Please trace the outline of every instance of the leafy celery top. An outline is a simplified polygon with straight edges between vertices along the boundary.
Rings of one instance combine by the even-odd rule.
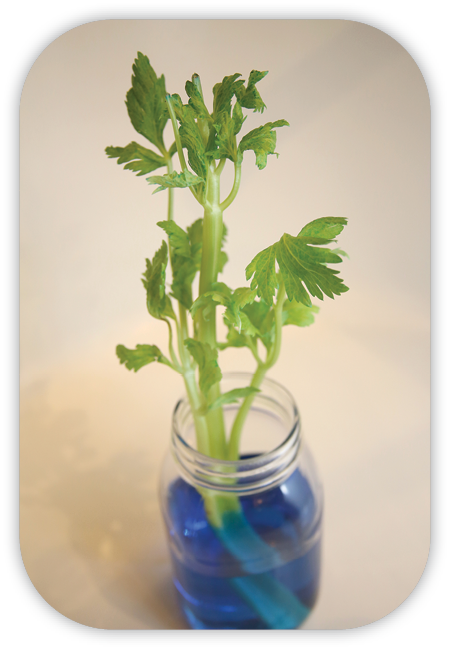
[[[218,279],[228,258],[223,248],[226,234],[222,213],[234,203],[240,185],[243,154],[253,150],[259,170],[265,169],[269,155],[275,154],[277,129],[289,125],[284,119],[266,123],[240,136],[245,120],[243,109],[261,113],[266,108],[256,86],[268,72],[251,71],[247,84],[237,74],[228,76],[214,86],[212,112],[206,106],[199,77],[195,73],[184,87],[189,100],[185,105],[179,95],[166,93],[164,75],[158,78],[147,57],[139,52],[133,66],[132,86],[125,99],[132,127],[154,147],[148,148],[134,141],[123,147],[106,147],[107,155],[156,186],[155,192],[168,190],[168,219],[157,223],[167,236],[151,260],[147,259],[143,279],[150,316],[166,322],[168,329],[168,355],[163,354],[156,345],[138,344],[134,350],[118,344],[116,351],[121,363],[134,372],[156,360],[182,375],[194,418],[198,451],[212,457],[233,461],[239,459],[239,443],[245,420],[265,375],[279,357],[283,327],[287,325],[306,326],[312,324],[318,309],[311,301],[311,296],[323,300],[324,294],[331,298],[348,290],[332,265],[342,262],[343,250],[329,247],[348,221],[343,217],[318,218],[304,226],[296,236],[286,233],[275,243],[257,254],[246,268],[246,278],[251,285],[232,289]],[[218,361],[218,354],[229,347],[247,347],[255,358],[256,368],[250,386],[222,393],[220,387],[222,375]],[[203,216],[184,230],[175,222],[173,194],[176,188],[187,188],[203,210]],[[226,164],[234,165],[234,182],[229,195],[222,199],[220,189],[221,174]],[[228,437],[224,426],[223,405],[238,401],[239,407]],[[216,305],[224,306],[223,318],[228,331],[225,342],[216,339]],[[170,120],[175,141],[167,149],[163,136],[166,124]],[[209,506],[210,517],[220,526],[220,512],[216,503]],[[199,272],[198,297],[193,296],[193,282]],[[169,265],[172,284],[167,288],[166,271]],[[163,175],[148,175],[160,168],[167,170]],[[173,159],[177,155],[180,171],[174,170]],[[233,507],[231,498],[223,509]]]

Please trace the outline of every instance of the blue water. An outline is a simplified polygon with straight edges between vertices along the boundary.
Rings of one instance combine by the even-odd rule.
[[[247,629],[296,628],[305,620],[317,599],[320,571],[320,516],[309,484],[297,469],[283,485],[255,495],[241,497],[242,514],[232,515],[220,536],[208,523],[201,497],[196,489],[180,478],[173,482],[169,491],[170,542],[174,573],[174,581],[184,613],[190,625],[196,629]],[[272,554],[272,566],[249,567],[239,554],[239,536],[251,538],[255,531]]]

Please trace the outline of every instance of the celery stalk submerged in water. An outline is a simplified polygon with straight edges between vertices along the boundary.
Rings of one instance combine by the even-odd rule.
[[[106,147],[106,154],[156,187],[153,193],[168,190],[167,220],[156,223],[168,237],[146,263],[143,279],[149,315],[165,322],[168,328],[168,350],[166,354],[153,344],[138,344],[133,350],[118,344],[116,351],[118,358],[128,369],[136,371],[153,362],[164,364],[182,376],[194,419],[197,451],[219,460],[238,461],[241,437],[247,416],[267,372],[276,362],[280,353],[283,326],[310,326],[319,308],[311,303],[311,296],[323,300],[324,294],[332,299],[348,290],[334,267],[347,253],[331,246],[348,221],[341,217],[323,217],[306,224],[296,236],[286,233],[275,243],[257,254],[245,268],[250,285],[233,289],[218,279],[228,259],[223,247],[227,236],[222,214],[233,204],[239,191],[243,156],[253,152],[259,169],[266,168],[269,156],[276,155],[277,130],[290,125],[283,119],[266,123],[241,135],[247,117],[243,111],[264,112],[265,105],[257,88],[268,72],[251,71],[247,83],[237,73],[226,77],[212,88],[212,111],[206,106],[199,76],[195,73],[185,86],[187,103],[177,94],[167,94],[164,76],[158,78],[147,57],[139,52],[133,66],[132,87],[125,96],[128,115],[137,133],[148,141],[146,146],[133,141],[124,147]],[[265,543],[246,520],[238,496],[221,497],[212,492],[203,496],[208,521],[225,548],[240,562],[246,575],[233,580],[234,587],[269,628],[295,628],[305,617],[305,609],[280,580],[271,575],[251,574],[250,564],[263,556],[277,564],[276,552]],[[249,386],[221,392],[222,373],[218,362],[219,353],[230,347],[247,347],[257,363]],[[174,220],[174,189],[188,189],[204,214],[184,230]],[[221,175],[225,166],[234,166],[234,183],[225,199],[221,195]],[[229,436],[225,430],[223,409],[227,404],[240,402]],[[218,305],[224,307],[223,318],[228,331],[225,341],[217,341],[216,310]],[[165,126],[171,127],[173,141],[167,148],[164,138]],[[198,275],[198,296],[193,295],[193,284]],[[166,271],[169,267],[172,283],[167,288]],[[174,157],[178,160],[179,171],[174,169]],[[161,168],[166,173],[152,174]]]
[[[242,514],[225,526],[227,539],[209,524],[198,491],[179,478],[172,483],[168,497],[169,525],[179,541],[172,551],[176,587],[186,616],[194,628],[220,628],[259,629],[278,628],[295,629],[307,617],[317,598],[320,567],[320,537],[316,533],[320,519],[304,538],[302,527],[306,524],[297,507],[287,500],[278,486],[257,496],[257,507],[253,496],[241,497]],[[273,543],[278,541],[284,551],[257,556],[250,544],[239,543],[242,524],[261,540],[264,535]],[[296,470],[288,479],[287,488],[295,491],[297,501],[306,500],[311,504],[313,500],[308,481]],[[225,556],[228,552],[235,557],[235,562]],[[229,539],[233,547],[227,547]],[[239,558],[232,554],[234,549]]]

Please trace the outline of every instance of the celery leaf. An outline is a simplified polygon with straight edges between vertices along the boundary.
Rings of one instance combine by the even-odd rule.
[[[249,280],[254,275],[251,285],[252,289],[258,288],[258,295],[263,298],[268,305],[272,305],[272,299],[275,294],[275,290],[278,285],[275,269],[276,249],[276,244],[258,253],[246,268],[246,279]]]
[[[139,51],[133,65],[132,88],[127,92],[126,105],[130,119],[135,130],[155,145],[159,150],[164,151],[163,132],[169,116],[165,98],[166,97],[165,80],[163,75],[158,78],[147,57]]]
[[[220,304],[226,307],[224,315],[224,321],[227,326],[235,326],[240,334],[241,330],[251,335],[256,335],[253,326],[243,311],[243,308],[254,300],[256,296],[256,291],[246,287],[237,288],[234,292],[223,282],[214,283],[211,290],[203,294],[196,299],[191,308],[191,315],[194,317],[198,310],[202,308],[202,317],[207,320],[214,304]]]
[[[234,105],[232,118],[234,126],[234,134],[236,135],[240,132],[241,128],[247,117],[243,115],[242,109],[240,104],[236,101],[235,105]]]
[[[187,309],[190,309],[192,305],[192,283],[199,269],[199,265],[194,258],[187,258],[177,254],[174,254],[172,260],[173,277],[171,287],[171,295],[178,300],[181,305]]]
[[[342,217],[323,217],[314,220],[303,227],[298,236],[307,237],[317,239],[318,244],[330,243],[335,240],[335,237],[340,234],[347,223],[347,219]]]
[[[214,143],[216,147],[210,152],[208,152],[210,156],[216,159],[227,158],[236,163],[238,152],[235,133],[237,126],[235,123],[234,118],[230,117],[226,112],[222,112],[218,121],[213,125],[216,131],[216,135]]]
[[[338,271],[327,267],[326,263],[338,263],[342,261],[340,257],[328,249],[311,245],[308,237],[303,238],[301,235],[294,237],[288,234],[284,234],[276,245],[276,255],[278,264],[285,283],[288,298],[301,302],[307,306],[311,306],[311,301],[307,291],[312,296],[323,300],[323,293],[334,300],[334,295],[339,295],[348,290],[341,279],[337,277]]]
[[[168,261],[167,244],[163,241],[161,247],[155,254],[152,260],[146,259],[146,271],[144,272],[142,281],[147,293],[147,307],[150,314],[157,319],[161,319],[168,317],[175,319],[175,314],[174,314],[170,299],[165,292],[165,273]]]
[[[238,101],[243,108],[254,109],[254,112],[263,112],[266,107],[255,85],[258,82],[264,78],[269,72],[261,72],[253,70],[250,74],[248,82],[247,88],[242,86],[237,89],[236,96]]]
[[[169,220],[156,223],[168,234],[170,244],[172,248],[172,274],[171,295],[180,302],[183,307],[189,309],[192,304],[192,283],[197,272],[200,268],[201,257],[194,253],[189,234],[185,231],[172,220],[168,221]]]
[[[283,306],[282,317],[282,324],[285,325],[308,326],[314,323],[314,314],[319,312],[319,308],[313,304],[310,308],[299,302],[286,300]]]
[[[185,87],[186,92],[190,99],[189,100],[188,105],[192,107],[196,114],[197,118],[204,119],[211,123],[211,117],[204,103],[203,98],[197,85],[192,81],[187,81]],[[193,79],[195,79],[196,75],[193,75]]]
[[[275,154],[276,140],[276,134],[273,129],[290,125],[286,120],[278,120],[275,122],[269,122],[264,125],[252,130],[243,137],[239,144],[238,150],[241,156],[245,150],[253,150],[256,157],[256,164],[261,171],[267,165],[267,156],[270,154]]]
[[[227,342],[223,343],[218,343],[218,348],[222,350],[232,347],[240,348],[244,347],[248,347],[248,341],[246,335],[238,332],[234,327],[228,324]]]
[[[213,121],[216,122],[219,117],[220,113],[224,112],[231,116],[231,101],[238,91],[239,88],[244,84],[244,80],[238,78],[241,76],[238,72],[232,75],[224,77],[222,81],[213,87],[213,93],[214,97],[213,106]]]
[[[199,386],[203,394],[206,396],[212,386],[221,380],[222,374],[217,361],[218,354],[217,349],[213,349],[208,343],[203,343],[188,337],[184,342],[185,345],[198,366],[199,370]]]
[[[259,301],[255,300],[246,304],[239,313],[242,334],[238,329],[225,312],[224,317],[224,321],[228,328],[227,342],[220,345],[221,350],[229,347],[240,347],[249,346],[249,342],[248,337],[255,338],[259,338],[266,348],[269,350],[273,343],[275,334],[274,317],[273,309],[262,300]]]
[[[157,346],[153,345],[144,345],[138,344],[134,350],[129,349],[122,345],[118,345],[116,348],[116,352],[121,364],[125,364],[127,369],[137,371],[144,366],[155,361],[166,365],[171,366],[170,362],[161,352]]]
[[[169,241],[175,253],[184,257],[190,258],[191,256],[190,242],[188,234],[172,220],[158,221],[156,225],[160,227],[165,231],[169,238]]]
[[[155,193],[168,188],[184,188],[197,185],[204,182],[204,179],[186,170],[186,171],[179,173],[173,171],[172,173],[161,176],[151,176],[146,179],[149,184],[156,184],[160,186],[152,192]]]
[[[171,96],[171,101],[177,118],[180,123],[179,127],[179,131],[182,147],[187,149],[189,165],[198,176],[205,179],[207,171],[207,161],[205,153],[205,144],[198,124],[196,120],[196,113],[195,108],[191,105],[183,105],[180,96],[175,94]]]
[[[105,150],[109,158],[118,158],[117,164],[122,164],[126,162],[124,169],[130,170],[134,172],[138,172],[137,175],[140,176],[147,174],[167,164],[166,160],[153,151],[148,149],[133,141],[125,147],[107,147]]]
[[[271,304],[277,283],[275,265],[276,260],[285,285],[288,299],[303,303],[306,307],[311,307],[310,295],[323,300],[323,293],[334,300],[334,295],[339,295],[349,290],[343,283],[343,280],[337,277],[338,271],[328,268],[327,264],[341,263],[341,251],[337,249],[333,250],[323,247],[317,247],[319,243],[327,244],[336,239],[330,238],[341,231],[347,221],[339,217],[328,217],[311,222],[296,237],[285,233],[277,243],[267,248],[257,255],[246,268],[246,280],[252,278],[251,289],[257,289],[258,294],[267,304]]]
[[[258,301],[256,300],[250,304],[249,304],[244,307],[244,312],[254,328],[255,334],[262,342],[267,349],[270,349],[274,340],[275,332],[273,307],[272,308],[262,300]]]

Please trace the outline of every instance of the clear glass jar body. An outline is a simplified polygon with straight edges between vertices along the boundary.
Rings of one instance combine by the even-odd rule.
[[[173,579],[183,611],[190,625],[196,629],[280,629],[299,628],[316,602],[320,577],[320,550],[323,501],[322,490],[311,455],[301,439],[299,414],[292,396],[278,383],[265,379],[247,417],[241,443],[241,460],[234,462],[217,460],[198,453],[195,448],[195,431],[188,401],[181,399],[174,410],[171,447],[163,466],[160,488],[161,507],[165,522],[173,567]],[[225,375],[222,385],[223,392],[250,384],[251,375],[243,373]],[[232,404],[224,408],[226,427],[230,428],[240,404]],[[211,507],[222,511],[220,524],[210,514]]]

